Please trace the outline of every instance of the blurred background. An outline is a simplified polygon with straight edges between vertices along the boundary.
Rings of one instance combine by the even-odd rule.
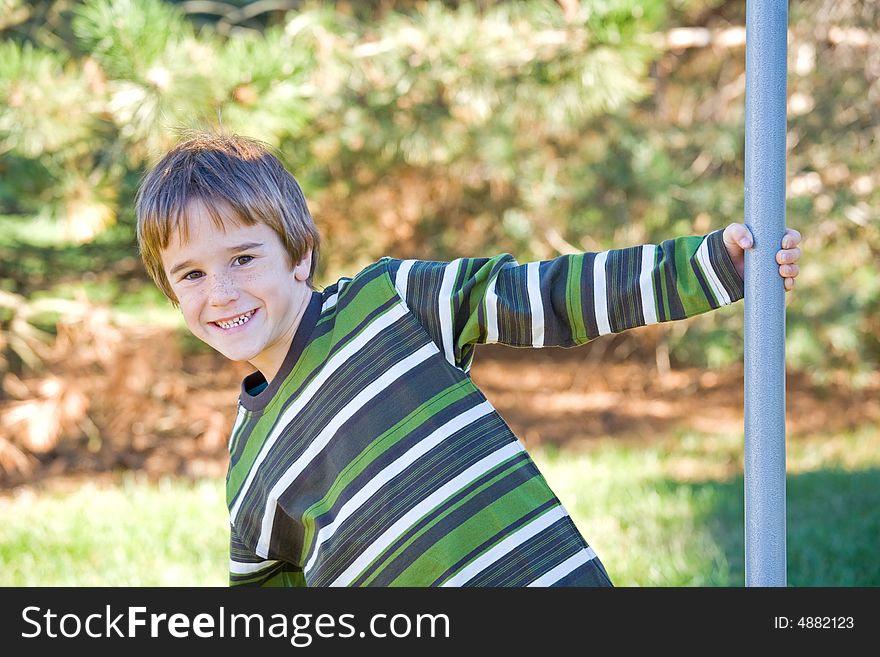
[[[738,0],[300,1],[0,0],[0,585],[225,585],[229,525],[223,497],[227,441],[244,366],[231,364],[187,334],[179,315],[148,280],[137,255],[132,199],[142,174],[188,129],[220,129],[259,138],[272,146],[303,187],[324,242],[316,282],[326,286],[385,255],[438,260],[510,252],[521,262],[707,233],[743,219],[745,3]],[[880,527],[880,4],[871,0],[799,0],[789,9],[787,225],[803,233],[801,273],[787,303],[788,579],[790,585],[880,586],[876,546]],[[618,585],[743,586],[743,307],[741,302],[697,318],[610,335],[575,350],[480,347],[471,375],[525,444]]]

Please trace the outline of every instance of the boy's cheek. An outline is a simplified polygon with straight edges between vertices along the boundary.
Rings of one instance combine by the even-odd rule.
[[[185,314],[197,304],[197,299],[192,290],[189,290],[177,288],[172,288],[178,300],[181,311]]]
[[[199,314],[194,308],[188,308],[181,302],[181,309],[185,320],[190,329],[194,331],[201,327],[201,323]]]
[[[179,309],[190,331],[199,337],[199,333],[204,333],[204,327],[202,327],[200,319],[199,306],[197,302],[190,295],[178,294]]]

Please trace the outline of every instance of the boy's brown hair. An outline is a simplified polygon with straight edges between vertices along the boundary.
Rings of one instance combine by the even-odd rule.
[[[143,179],[136,196],[137,236],[140,251],[146,270],[160,289],[176,305],[177,299],[165,274],[160,252],[168,246],[172,232],[176,230],[183,240],[187,239],[186,209],[193,200],[202,202],[217,225],[222,228],[224,221],[217,207],[224,205],[230,207],[236,219],[245,225],[266,224],[276,232],[285,248],[291,269],[301,261],[308,251],[312,251],[310,272],[306,283],[314,290],[313,279],[318,259],[320,239],[301,189],[293,177],[263,143],[247,137],[206,133],[197,133],[170,150]]]

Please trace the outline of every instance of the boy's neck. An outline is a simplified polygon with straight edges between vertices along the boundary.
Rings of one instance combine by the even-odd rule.
[[[248,362],[259,371],[270,385],[281,369],[291,349],[292,344],[302,322],[306,311],[313,297],[313,292],[310,288],[307,294],[303,295],[301,302],[295,313],[293,320],[289,328],[281,338],[269,348],[260,353],[258,357]]]

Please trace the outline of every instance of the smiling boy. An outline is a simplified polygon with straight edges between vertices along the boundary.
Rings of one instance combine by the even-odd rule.
[[[247,361],[258,370],[244,379],[231,438],[227,493],[230,516],[230,584],[298,586],[611,586],[604,568],[513,433],[469,377],[476,344],[499,343],[522,347],[573,346],[632,327],[693,316],[742,299],[743,247],[738,242],[752,238],[744,225],[732,224],[722,231],[600,253],[577,254],[519,266],[510,255],[439,262],[385,258],[319,292],[312,285],[320,241],[297,182],[261,144],[242,137],[203,135],[178,145],[147,175],[137,195],[138,238],[147,271],[172,302],[178,304],[192,333],[233,361]],[[777,257],[787,291],[797,275],[799,233],[788,229]]]
[[[283,246],[272,228],[264,224],[242,225],[228,204],[219,203],[216,209],[222,223],[218,225],[203,201],[196,198],[187,205],[185,220],[188,232],[185,239],[176,232],[162,253],[162,262],[189,329],[193,334],[231,360],[248,362],[260,371],[267,380],[274,378],[288,350],[309,300],[311,290],[305,283],[310,274],[311,251],[290,271],[289,267],[279,265],[288,259]]]

